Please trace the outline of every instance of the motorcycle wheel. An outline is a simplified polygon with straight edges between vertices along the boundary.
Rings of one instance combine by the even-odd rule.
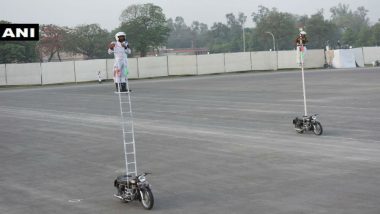
[[[296,126],[294,126],[294,128],[298,134],[302,134],[305,130],[300,128]]]
[[[153,208],[154,202],[154,198],[152,193],[150,189],[151,188],[148,188],[141,190],[141,193],[144,195],[141,195],[141,203],[144,208],[144,209],[149,210],[151,210]]]
[[[322,126],[320,122],[316,121],[314,125],[313,123],[313,131],[315,135],[322,135],[323,131],[323,130]]]

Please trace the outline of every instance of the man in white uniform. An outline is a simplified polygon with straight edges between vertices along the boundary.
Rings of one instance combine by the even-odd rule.
[[[116,87],[116,91],[125,92],[127,91],[126,86],[127,76],[128,72],[127,67],[127,54],[131,54],[131,50],[126,39],[126,34],[123,32],[118,32],[115,36],[116,41],[111,43],[109,46],[108,52],[109,54],[114,53],[115,60],[114,67],[114,80]]]

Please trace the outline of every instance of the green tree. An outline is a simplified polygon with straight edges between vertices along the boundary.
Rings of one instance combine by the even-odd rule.
[[[209,35],[209,47],[210,51],[215,53],[222,52],[228,52],[231,50],[231,46],[229,42],[229,30],[228,26],[220,22],[216,23],[214,23],[210,30]]]
[[[100,58],[104,58],[108,57],[106,50],[108,44],[110,39],[112,38],[107,30],[103,29],[97,24],[92,24],[88,25],[80,25],[69,31],[65,39],[64,47],[66,51],[78,54],[82,54],[86,56],[91,59]]]
[[[243,12],[238,14],[238,19],[234,14],[230,13],[226,14],[227,24],[220,23],[214,23],[209,33],[209,47],[212,52],[234,52],[243,51],[243,27],[246,21],[246,17]]]
[[[308,41],[309,39],[308,47],[311,48],[323,48],[331,42],[338,40],[340,35],[339,36],[339,31],[336,26],[335,24],[328,20],[325,20],[322,9],[315,14],[311,15],[310,18],[306,17],[307,18],[303,17],[303,20],[305,24],[304,27],[308,35]]]
[[[359,46],[369,44],[368,34],[370,29],[369,23],[369,19],[367,17],[368,10],[363,7],[358,7],[356,11],[353,11],[350,9],[348,4],[338,4],[338,6],[332,7],[330,11],[332,15],[331,18],[332,22],[337,26],[342,34],[342,41],[347,47],[348,45]]]
[[[349,5],[339,4],[338,7],[334,7],[330,10],[332,13],[332,21],[339,27],[343,29],[347,28],[351,28],[353,30],[357,32],[364,26],[364,27],[369,25],[369,20],[367,17],[368,10],[367,10],[363,7],[358,7],[356,11],[352,12],[353,11],[349,9]]]
[[[371,37],[371,45],[374,45],[379,46],[380,44],[380,19],[376,24],[371,27],[372,36]]]
[[[192,33],[190,27],[187,26],[183,18],[181,17],[176,17],[174,21],[171,18],[167,20],[167,25],[170,31],[170,33],[167,42],[167,47],[170,48],[190,48],[192,44]]]
[[[259,6],[259,11],[252,13],[252,18],[256,25],[255,34],[256,38],[254,50],[266,50],[272,47],[273,42],[272,37],[265,32],[270,32],[274,34],[276,41],[276,46],[278,50],[290,49],[294,49],[294,42],[295,37],[298,33],[298,30],[296,26],[296,16],[292,14],[288,13],[279,12],[276,8],[269,9],[263,6]]]
[[[0,44],[0,64],[5,63],[25,63],[34,62],[38,61],[38,55],[36,50],[36,46],[37,42],[35,41],[12,41],[14,42],[6,41],[1,41]]]
[[[363,26],[360,30],[357,35],[357,37],[354,43],[350,43],[353,45],[357,47],[364,46],[369,46],[374,45],[376,44],[373,44],[373,34],[372,30],[370,26]]]
[[[195,47],[206,47],[208,42],[208,34],[209,32],[208,25],[197,21],[193,21],[191,29],[193,30],[193,34],[195,34]]]
[[[23,62],[23,60],[25,56],[25,47],[21,45],[18,44],[1,42],[0,45],[0,64],[8,63],[12,63]]]
[[[121,22],[121,26],[116,30],[124,31],[127,35],[127,40],[131,43],[131,47],[140,52],[140,56],[144,57],[150,49],[155,49],[166,44],[169,33],[169,29],[166,23],[166,19],[161,7],[149,3],[147,4],[140,4],[132,5],[125,9],[122,13],[120,17]]]
[[[348,44],[353,44],[355,43],[357,39],[357,35],[356,35],[357,33],[350,28],[346,29],[342,35],[342,41],[344,46],[346,46]]]

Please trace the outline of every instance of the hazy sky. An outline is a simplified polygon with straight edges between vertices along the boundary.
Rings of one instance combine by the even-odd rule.
[[[380,18],[380,0],[297,0],[267,0],[263,1],[251,0],[153,0],[149,1],[143,0],[63,0],[59,1],[55,0],[0,0],[0,20],[5,20],[17,23],[30,23],[53,24],[72,27],[81,24],[85,24],[98,23],[104,28],[111,30],[118,27],[121,11],[132,4],[153,3],[162,7],[167,18],[174,18],[181,15],[189,26],[193,20],[197,20],[210,26],[215,22],[226,22],[225,14],[232,13],[244,12],[249,18],[247,22],[247,26],[254,26],[251,17],[251,13],[257,11],[259,4],[270,8],[275,7],[284,12],[289,12],[300,15],[310,15],[322,8],[325,10],[325,17],[330,17],[329,8],[338,5],[339,2],[349,4],[352,10],[356,10],[357,7],[362,6],[369,10],[368,16],[373,24]]]

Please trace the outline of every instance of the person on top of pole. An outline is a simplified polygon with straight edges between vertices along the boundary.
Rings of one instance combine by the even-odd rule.
[[[301,65],[302,64],[304,63],[304,57],[306,50],[306,45],[308,42],[308,40],[306,36],[306,32],[301,29],[300,28],[300,33],[295,40],[295,41],[297,48],[297,64]]]
[[[127,54],[131,54],[131,50],[127,41],[126,40],[126,34],[123,32],[118,32],[115,36],[116,41],[112,42],[109,46],[108,52],[109,54],[113,53],[115,58],[114,67],[114,80],[117,92],[127,92],[126,84],[128,71],[127,66]]]

